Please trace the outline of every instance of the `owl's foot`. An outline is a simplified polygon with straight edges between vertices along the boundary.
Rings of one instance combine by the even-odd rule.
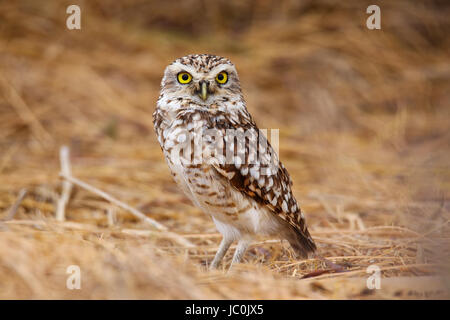
[[[245,239],[244,239],[239,240],[239,241],[235,251],[229,271],[232,269],[234,264],[240,263],[247,249],[250,244],[250,241]]]
[[[209,268],[210,270],[213,269],[217,269],[217,268],[231,245],[233,241],[234,240],[223,238],[219,246],[219,248]]]

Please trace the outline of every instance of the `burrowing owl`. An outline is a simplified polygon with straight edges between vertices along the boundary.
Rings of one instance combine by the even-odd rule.
[[[246,108],[235,66],[226,58],[206,54],[185,56],[174,61],[165,70],[161,85],[161,91],[153,117],[154,125],[158,139],[169,167],[176,182],[195,205],[211,216],[218,230],[223,236],[220,246],[211,264],[211,268],[216,268],[232,243],[237,240],[238,244],[231,264],[240,262],[251,240],[257,235],[271,236],[287,240],[298,255],[303,258],[307,257],[309,252],[314,252],[316,246],[307,229],[304,217],[291,190],[292,182],[286,169],[278,159],[276,153],[265,137],[259,130]]]

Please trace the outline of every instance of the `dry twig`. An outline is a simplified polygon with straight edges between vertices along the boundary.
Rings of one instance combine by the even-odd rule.
[[[72,176],[68,176],[61,174],[60,176],[65,179],[78,186],[99,196],[123,209],[131,213],[138,218],[149,224],[157,230],[166,232],[166,236],[173,239],[173,240],[182,245],[188,247],[195,247],[192,243],[175,233],[168,231],[167,227],[166,227],[153,219],[150,218],[141,212],[125,203],[115,198],[107,193],[84,182]]]
[[[62,191],[61,196],[57,202],[56,219],[59,221],[65,221],[65,207],[68,202],[72,188],[72,183],[65,179],[62,183]],[[70,176],[71,174],[70,166],[69,149],[66,145],[60,148],[60,156],[61,174],[66,176]]]
[[[17,198],[15,202],[11,207],[9,210],[7,215],[5,219],[4,219],[5,221],[13,219],[20,205],[27,193],[27,188],[26,190],[25,188],[20,190]]]

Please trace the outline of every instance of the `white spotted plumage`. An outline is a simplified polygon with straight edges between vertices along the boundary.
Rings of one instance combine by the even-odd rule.
[[[298,255],[305,257],[316,248],[306,226],[304,217],[291,190],[292,183],[287,171],[266,139],[260,132],[247,110],[242,94],[236,68],[227,58],[210,55],[190,55],[176,60],[166,68],[161,84],[161,92],[154,115],[154,124],[158,139],[169,167],[176,182],[195,205],[211,216],[223,238],[211,267],[217,267],[231,244],[237,240],[238,244],[232,263],[240,262],[252,238],[258,235],[264,235],[287,239]],[[244,153],[240,154],[239,146],[230,145],[230,130],[245,133],[247,138],[242,146]],[[268,159],[272,159],[272,163],[263,162],[256,156],[257,152],[253,152],[259,141],[264,141],[264,156]],[[179,82],[179,74],[187,73],[192,77],[189,83]],[[220,73],[226,75],[227,82],[222,83],[217,80]],[[231,160],[227,162],[227,151],[232,153]],[[214,137],[204,134],[212,131]],[[222,155],[214,152],[218,150],[223,151]]]

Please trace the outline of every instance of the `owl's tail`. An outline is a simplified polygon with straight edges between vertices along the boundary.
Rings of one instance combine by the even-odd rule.
[[[307,228],[303,231],[291,226],[291,227],[286,237],[291,246],[299,257],[299,258],[306,259],[308,258],[310,253],[313,253],[317,249],[315,244]]]

